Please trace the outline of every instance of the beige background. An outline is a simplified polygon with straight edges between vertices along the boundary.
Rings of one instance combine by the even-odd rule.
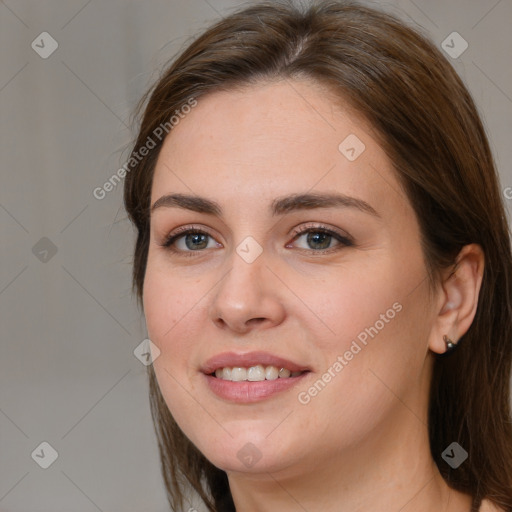
[[[137,100],[162,66],[190,37],[242,2],[206,0],[6,0],[0,3],[0,133],[1,155],[0,224],[2,236],[0,275],[0,510],[7,512],[167,511],[147,399],[146,369],[132,352],[145,337],[145,324],[130,293],[133,232],[122,210],[122,184],[100,201],[91,192],[106,181],[126,160],[126,147],[132,136],[128,128],[129,116]],[[498,164],[503,190],[512,186],[511,168],[512,70],[510,63],[512,40],[512,3],[508,0],[399,0],[391,2],[374,2],[422,26],[438,46],[453,31],[459,32],[470,46],[453,64],[467,83],[484,117]],[[45,440],[58,452],[58,457],[48,469],[41,469],[30,455]],[[59,43],[56,51],[44,60],[30,45],[45,30]],[[512,189],[506,202],[509,215],[512,208]],[[51,48],[49,39],[45,39],[45,51]]]

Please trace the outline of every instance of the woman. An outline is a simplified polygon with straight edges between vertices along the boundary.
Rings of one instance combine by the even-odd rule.
[[[488,141],[470,94],[442,54],[422,36],[389,15],[351,3],[324,0],[299,9],[284,2],[259,3],[222,19],[186,48],[144,98],[145,108],[125,185],[125,207],[138,232],[134,261],[134,287],[145,315],[154,361],[149,368],[151,404],[169,502],[176,510],[186,510],[185,498],[192,487],[211,511],[468,511],[512,510],[512,440],[510,402],[512,319],[512,260],[508,228]]]

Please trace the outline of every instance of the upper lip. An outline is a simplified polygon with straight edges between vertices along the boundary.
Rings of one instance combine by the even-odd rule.
[[[207,360],[201,368],[202,372],[208,375],[220,368],[229,367],[244,367],[246,368],[260,364],[264,366],[275,366],[279,368],[286,368],[292,372],[309,370],[309,368],[284,358],[262,351],[254,351],[246,353],[225,352],[216,355]]]

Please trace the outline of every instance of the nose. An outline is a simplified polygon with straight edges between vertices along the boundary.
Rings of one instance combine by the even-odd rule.
[[[228,263],[229,269],[214,289],[210,309],[211,320],[221,329],[230,330],[239,334],[244,334],[256,328],[270,328],[278,325],[285,319],[285,310],[281,293],[282,284],[268,268],[264,251],[255,261],[248,263],[234,251]]]

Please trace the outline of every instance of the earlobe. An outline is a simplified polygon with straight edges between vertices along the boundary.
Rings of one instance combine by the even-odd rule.
[[[449,352],[453,350],[457,345],[457,342],[454,342],[445,335],[443,335],[443,339],[445,343],[446,347],[446,351]]]
[[[440,309],[430,334],[429,347],[433,352],[440,354],[453,351],[462,337],[470,327],[476,314],[479,294],[483,278],[484,262],[484,252],[479,244],[470,244],[463,247],[456,259],[455,268],[442,283],[439,291],[441,303]]]

